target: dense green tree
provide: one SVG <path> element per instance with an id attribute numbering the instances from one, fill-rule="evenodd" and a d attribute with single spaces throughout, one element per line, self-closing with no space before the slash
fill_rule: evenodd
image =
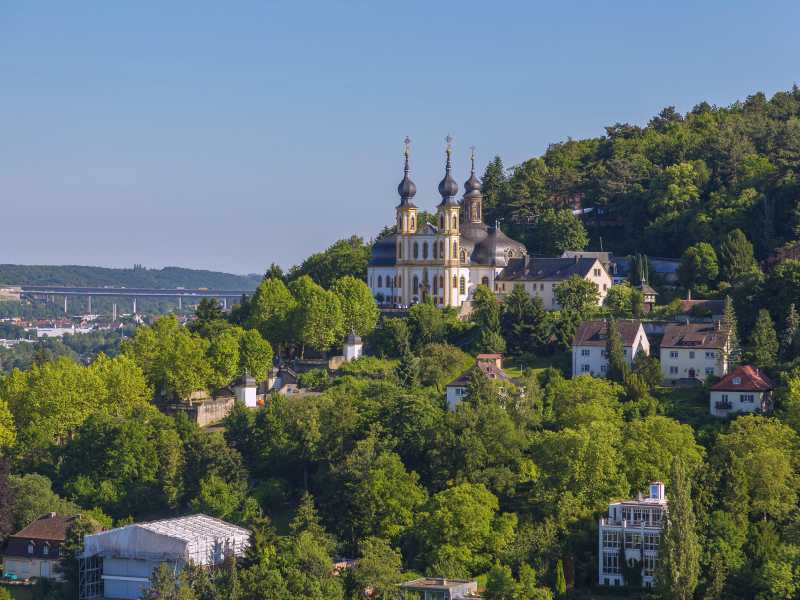
<path id="1" fill-rule="evenodd" d="M 292 314 L 296 306 L 296 301 L 292 294 L 279 278 L 271 278 L 265 280 L 261 283 L 250 301 L 250 316 L 247 323 L 247 327 L 257 329 L 276 351 L 280 354 L 284 347 L 292 342 L 294 338 Z"/>
<path id="2" fill-rule="evenodd" d="M 777 356 L 779 348 L 779 344 L 772 320 L 767 309 L 761 309 L 750 337 L 750 342 L 744 357 L 745 361 L 760 369 L 768 369 L 774 366 Z"/>
<path id="3" fill-rule="evenodd" d="M 623 282 L 622 284 L 612 285 L 607 293 L 603 303 L 616 312 L 632 312 L 632 293 L 633 289 L 628 282 Z"/>
<path id="4" fill-rule="evenodd" d="M 747 239 L 740 229 L 735 229 L 729 233 L 720 245 L 718 252 L 718 256 L 720 265 L 720 275 L 724 281 L 731 283 L 736 283 L 741 280 L 742 275 L 756 269 L 757 267 L 753 251 L 753 246 Z"/>
<path id="5" fill-rule="evenodd" d="M 395 372 L 399 383 L 403 387 L 407 389 L 413 389 L 419 386 L 420 365 L 419 360 L 411 351 L 410 347 L 407 343 L 404 347 L 400 362 Z"/>
<path id="6" fill-rule="evenodd" d="M 285 275 L 284 279 L 287 283 L 292 282 L 304 276 L 308 276 L 318 285 L 326 289 L 330 288 L 336 280 L 349 276 L 366 281 L 366 266 L 370 258 L 370 244 L 365 244 L 364 239 L 354 235 L 347 239 L 337 241 L 323 252 L 314 254 L 302 262 L 301 266 L 293 266 Z"/>
<path id="7" fill-rule="evenodd" d="M 683 254 L 677 274 L 679 282 L 684 288 L 707 289 L 717 277 L 719 270 L 716 254 L 713 248 L 710 244 L 702 242 L 687 249 Z"/>
<path id="8" fill-rule="evenodd" d="M 555 292 L 556 302 L 565 309 L 580 312 L 592 312 L 597 310 L 600 296 L 598 288 L 596 284 L 584 278 L 577 274 L 574 274 L 556 286 Z"/>
<path id="9" fill-rule="evenodd" d="M 272 262 L 262 278 L 262 283 L 271 279 L 282 280 L 284 276 L 283 269 L 282 271 L 281 267 Z"/>
<path id="10" fill-rule="evenodd" d="M 630 375 L 630 369 L 625 359 L 621 340 L 612 317 L 607 323 L 605 333 L 606 339 L 605 356 L 608 363 L 608 368 L 606 376 L 608 380 L 617 383 L 624 383 Z"/>
<path id="11" fill-rule="evenodd" d="M 698 582 L 700 548 L 695 527 L 695 516 L 691 492 L 691 479 L 682 457 L 677 457 L 673 460 L 669 485 L 667 492 L 669 499 L 669 518 L 664 524 L 661 536 L 656 569 L 656 584 L 655 589 L 657 596 L 666 600 L 689 600 L 693 594 Z"/>
<path id="12" fill-rule="evenodd" d="M 21 529 L 25 527 L 39 516 L 51 512 L 55 512 L 61 516 L 75 516 L 81 512 L 81 508 L 77 505 L 62 498 L 51 490 L 52 483 L 49 478 L 35 473 L 30 473 L 23 476 L 12 475 L 7 477 L 7 484 L 16 489 L 15 496 L 15 505 L 7 505 L 6 508 L 10 511 L 17 528 Z M 9 532 L 2 532 L 3 538 Z"/>
<path id="13" fill-rule="evenodd" d="M 62 545 L 63 554 L 58 562 L 53 567 L 54 572 L 62 577 L 66 597 L 73 598 L 79 598 L 80 569 L 79 560 L 76 555 L 80 553 L 83 549 L 84 536 L 95 533 L 100 530 L 100 524 L 88 517 L 74 520 L 67 530 L 65 540 Z"/>
<path id="14" fill-rule="evenodd" d="M 383 320 L 381 329 L 379 335 L 379 348 L 386 356 L 393 357 L 399 357 L 406 344 L 410 344 L 410 333 L 405 321 L 397 318 Z"/>
<path id="15" fill-rule="evenodd" d="M 474 288 L 472 298 L 472 305 L 473 309 L 472 318 L 474 322 L 486 330 L 498 333 L 500 328 L 500 323 L 501 311 L 498 298 L 486 285 L 479 285 Z"/>
<path id="16" fill-rule="evenodd" d="M 510 352 L 516 355 L 534 350 L 540 349 L 548 332 L 548 324 L 541 298 L 537 296 L 533 301 L 526 291 L 522 283 L 517 282 L 510 294 L 506 295 L 503 301 L 505 309 L 501 323 L 501 331 Z"/>
<path id="17" fill-rule="evenodd" d="M 562 560 L 559 560 L 557 566 L 556 573 L 555 596 L 557 600 L 566 600 L 566 582 L 564 574 L 563 564 Z"/>
<path id="18" fill-rule="evenodd" d="M 412 348 L 417 350 L 431 343 L 439 344 L 443 342 L 447 332 L 446 313 L 435 306 L 430 297 L 419 304 L 413 306 L 407 311 L 406 322 L 410 336 Z"/>
<path id="19" fill-rule="evenodd" d="M 472 358 L 455 347 L 449 345 L 429 344 L 420 350 L 420 379 L 422 384 L 428 386 L 434 385 L 442 387 L 474 363 Z"/>
<path id="20" fill-rule="evenodd" d="M 306 345 L 324 353 L 344 338 L 343 318 L 339 299 L 335 293 L 328 291 L 317 285 L 307 276 L 302 276 L 289 286 L 296 303 L 293 313 L 293 324 L 298 338 L 302 346 L 301 357 L 304 357 L 304 350 Z"/>
<path id="21" fill-rule="evenodd" d="M 498 514 L 499 505 L 496 497 L 487 490 L 483 484 L 471 484 L 465 483 L 448 489 L 433 496 L 415 516 L 415 527 L 421 548 L 423 559 L 427 565 L 433 566 L 450 563 L 458 565 L 470 572 L 480 573 L 489 567 L 492 557 L 500 552 L 514 540 L 517 517 L 514 513 Z"/>
<path id="22" fill-rule="evenodd" d="M 515 580 L 511 571 L 510 567 L 498 564 L 494 564 L 488 573 L 486 580 L 486 586 L 483 597 L 489 600 L 512 600 L 518 596 L 519 586 Z"/>
<path id="23" fill-rule="evenodd" d="M 357 335 L 364 337 L 371 333 L 378 319 L 379 313 L 375 302 L 372 297 L 370 289 L 362 280 L 349 276 L 345 276 L 334 283 L 331 289 L 338 298 L 341 308 L 345 336 L 350 330 L 354 330 Z"/>
<path id="24" fill-rule="evenodd" d="M 797 354 L 797 347 L 800 342 L 800 314 L 796 311 L 794 302 L 789 307 L 789 313 L 785 321 L 786 325 L 780 340 L 784 356 L 791 361 Z"/>
<path id="25" fill-rule="evenodd" d="M 20 508 L 19 503 L 18 496 L 21 496 L 21 486 L 14 487 L 14 483 L 9 476 L 9 461 L 5 458 L 0 458 L 0 540 L 3 540 L 14 532 L 16 528 L 20 528 L 26 526 L 20 524 L 29 522 L 26 515 L 19 519 L 19 512 Z"/>
<path id="26" fill-rule="evenodd" d="M 499 156 L 495 156 L 493 160 L 488 164 L 481 180 L 481 192 L 483 196 L 483 210 L 485 222 L 490 223 L 501 216 L 499 212 L 501 201 L 504 197 L 507 184 L 507 179 L 502 160 Z"/>
<path id="27" fill-rule="evenodd" d="M 396 599 L 400 597 L 398 586 L 406 579 L 401 573 L 402 563 L 400 552 L 392 547 L 386 540 L 378 537 L 371 537 L 363 541 L 361 545 L 362 556 L 359 560 L 355 576 L 360 590 L 372 589 L 372 596 L 381 600 Z"/>
<path id="28" fill-rule="evenodd" d="M 539 251 L 548 256 L 560 256 L 566 251 L 583 251 L 588 243 L 588 237 L 580 219 L 570 211 L 566 210 L 556 211 L 552 209 L 548 209 L 543 212 L 536 225 L 536 237 Z"/>
<path id="29" fill-rule="evenodd" d="M 637 374 L 647 383 L 650 388 L 656 388 L 660 386 L 663 380 L 662 368 L 659 359 L 653 355 L 649 355 L 641 349 L 634 358 L 633 365 L 633 372 Z"/>
<path id="30" fill-rule="evenodd" d="M 229 325 L 223 314 L 219 301 L 215 298 L 204 297 L 198 304 L 195 311 L 196 321 L 192 323 L 187 324 L 187 328 L 190 332 L 198 334 L 207 339 L 211 339 L 229 326 Z"/>

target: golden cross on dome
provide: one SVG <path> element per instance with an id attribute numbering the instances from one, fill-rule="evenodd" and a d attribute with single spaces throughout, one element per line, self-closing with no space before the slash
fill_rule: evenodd
<path id="1" fill-rule="evenodd" d="M 407 157 L 409 154 L 409 144 L 410 140 L 408 136 L 407 136 L 405 140 L 404 139 L 406 147 L 405 154 Z"/>
<path id="2" fill-rule="evenodd" d="M 474 144 L 471 145 L 472 154 L 472 158 L 474 161 L 474 152 L 475 148 Z"/>
<path id="3" fill-rule="evenodd" d="M 447 149 L 450 150 L 450 143 L 452 140 L 451 136 L 448 134 L 446 138 L 445 138 L 447 142 Z"/>

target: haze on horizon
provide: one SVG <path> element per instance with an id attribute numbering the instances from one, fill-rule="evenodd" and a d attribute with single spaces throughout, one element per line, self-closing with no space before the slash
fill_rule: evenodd
<path id="1" fill-rule="evenodd" d="M 263 272 L 272 261 L 286 269 L 352 233 L 368 239 L 392 222 L 403 165 L 404 137 L 411 137 L 411 175 L 418 188 L 415 204 L 429 211 L 440 200 L 436 188 L 444 170 L 445 135 L 452 135 L 454 175 L 461 189 L 469 174 L 469 146 L 474 143 L 478 176 L 496 153 L 508 167 L 545 152 L 548 143 L 603 135 L 603 126 L 627 122 L 643 126 L 666 105 L 685 113 L 702 100 L 723 106 L 762 90 L 767 96 L 790 89 L 797 77 L 798 49 L 794 41 L 800 6 L 795 2 L 679 2 L 668 5 L 636 2 L 465 2 L 425 3 L 321 2 L 205 3 L 8 2 L 0 4 L 0 218 L 3 225 L 0 263 L 162 267 L 177 266 L 237 273 Z"/>

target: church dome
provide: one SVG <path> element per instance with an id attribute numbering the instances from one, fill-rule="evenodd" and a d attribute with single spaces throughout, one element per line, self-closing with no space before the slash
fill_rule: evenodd
<path id="1" fill-rule="evenodd" d="M 398 186 L 398 193 L 401 199 L 410 201 L 416 195 L 416 186 L 410 178 L 409 173 L 408 156 L 406 156 L 405 174 L 402 180 Z"/>
<path id="2" fill-rule="evenodd" d="M 482 185 L 475 175 L 474 170 L 473 170 L 470 178 L 465 184 L 465 198 L 477 197 L 481 196 L 481 189 Z"/>
<path id="3" fill-rule="evenodd" d="M 455 206 L 457 205 L 454 198 L 458 192 L 458 186 L 451 174 L 450 149 L 449 143 L 450 141 L 449 135 L 447 139 L 448 143 L 447 153 L 446 172 L 444 179 L 439 183 L 438 190 L 442 197 L 442 201 L 439 206 Z"/>
<path id="4" fill-rule="evenodd" d="M 472 255 L 471 260 L 474 264 L 490 266 L 507 266 L 508 250 L 513 250 L 513 257 L 520 257 L 526 251 L 525 246 L 507 237 L 500 229 L 493 227 L 487 227 L 486 231 L 486 235 L 480 242 L 475 245 Z"/>

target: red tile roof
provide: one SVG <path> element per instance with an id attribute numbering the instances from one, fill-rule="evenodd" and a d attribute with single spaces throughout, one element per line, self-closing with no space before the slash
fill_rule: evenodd
<path id="1" fill-rule="evenodd" d="M 739 367 L 725 377 L 718 383 L 711 388 L 712 391 L 756 391 L 760 392 L 773 390 L 775 386 L 771 379 L 750 365 Z M 733 385 L 733 378 L 740 378 L 740 385 Z"/>
<path id="2" fill-rule="evenodd" d="M 481 361 L 472 366 L 461 374 L 455 379 L 444 386 L 447 387 L 466 387 L 469 381 L 470 375 L 476 368 L 480 368 L 489 379 L 503 379 L 514 382 L 504 372 L 504 371 L 491 362 Z"/>
<path id="3" fill-rule="evenodd" d="M 681 309 L 685 315 L 691 311 L 692 307 L 698 305 L 711 310 L 712 314 L 722 315 L 727 301 L 724 300 L 681 300 Z"/>
<path id="4" fill-rule="evenodd" d="M 480 359 L 493 359 L 504 358 L 503 355 L 497 354 L 480 354 L 475 358 Z"/>
<path id="5" fill-rule="evenodd" d="M 702 349 L 716 349 L 724 346 L 724 335 L 716 328 L 715 324 L 678 322 L 679 323 L 670 323 L 667 328 L 661 344 L 661 348 L 691 347 Z"/>

